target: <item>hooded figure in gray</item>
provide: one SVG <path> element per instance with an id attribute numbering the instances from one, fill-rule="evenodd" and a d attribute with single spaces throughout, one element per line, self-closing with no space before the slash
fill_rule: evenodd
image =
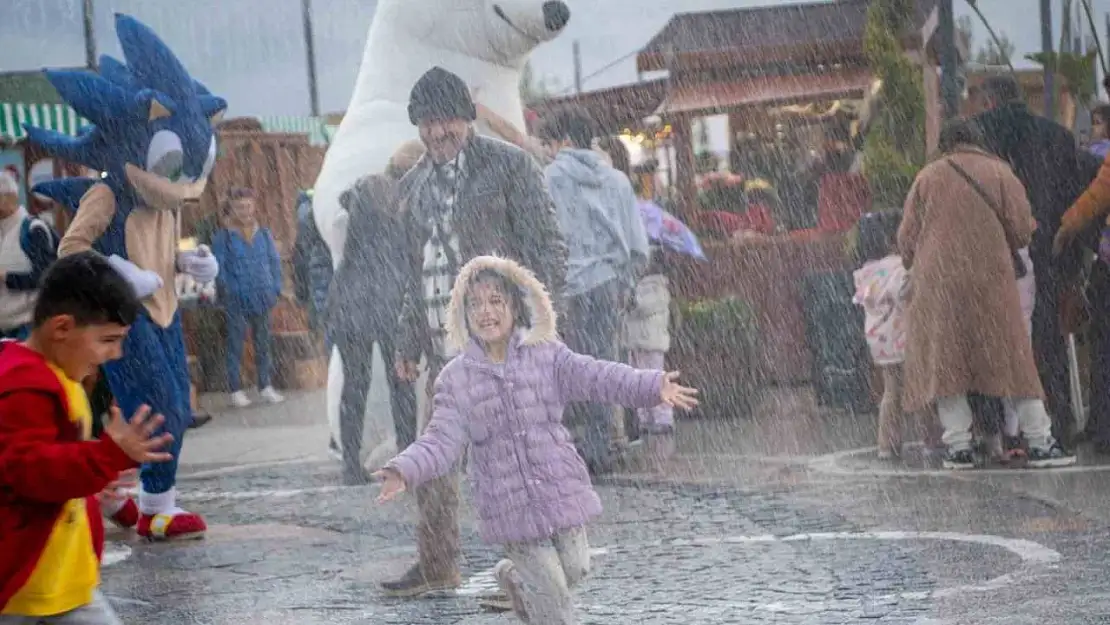
<path id="1" fill-rule="evenodd" d="M 544 121 L 539 136 L 557 155 L 546 169 L 546 180 L 569 251 L 565 290 L 567 312 L 563 330 L 564 341 L 575 351 L 603 360 L 617 361 L 617 337 L 621 313 L 626 307 L 640 274 L 646 268 L 649 257 L 648 239 L 631 184 L 626 176 L 612 167 L 602 155 L 591 149 L 595 126 L 588 117 L 575 111 L 564 111 Z M 592 404 L 571 404 L 571 422 L 584 428 L 581 452 L 594 476 L 612 470 L 610 417 L 613 413 L 611 406 Z"/>
<path id="2" fill-rule="evenodd" d="M 626 176 L 612 167 L 599 152 L 590 148 L 561 146 L 554 160 L 546 169 L 546 178 L 570 252 L 567 272 L 566 297 L 578 296 L 616 280 L 623 288 L 634 288 L 638 273 L 645 268 L 649 257 L 648 239 L 631 184 Z"/>

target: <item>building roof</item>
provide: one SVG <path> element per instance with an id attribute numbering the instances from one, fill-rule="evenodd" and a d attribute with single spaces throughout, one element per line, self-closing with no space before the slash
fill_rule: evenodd
<path id="1" fill-rule="evenodd" d="M 15 102 L 27 104 L 65 104 L 59 94 L 41 71 L 0 72 L 0 102 Z"/>
<path id="2" fill-rule="evenodd" d="M 644 118 L 652 115 L 665 99 L 667 88 L 665 79 L 659 79 L 566 96 L 558 96 L 542 100 L 529 107 L 541 118 L 558 110 L 571 107 L 583 109 L 592 117 L 602 130 L 614 132 L 624 128 L 639 126 Z"/>
<path id="3" fill-rule="evenodd" d="M 745 63 L 762 63 L 792 59 L 801 56 L 824 57 L 832 51 L 860 52 L 870 0 L 835 0 L 820 2 L 677 14 L 650 40 L 636 58 L 640 71 L 657 71 L 666 69 L 666 55 L 672 50 L 679 60 L 710 56 L 731 57 Z M 924 23 L 938 0 L 915 0 L 914 34 Z"/>
<path id="4" fill-rule="evenodd" d="M 671 90 L 658 109 L 657 114 L 691 113 L 703 115 L 726 112 L 744 106 L 778 104 L 809 101 L 815 99 L 832 99 L 848 97 L 862 97 L 871 84 L 873 79 L 870 71 L 864 68 L 850 68 L 841 70 L 802 76 L 792 75 L 774 75 L 755 77 L 740 81 L 679 86 Z"/>

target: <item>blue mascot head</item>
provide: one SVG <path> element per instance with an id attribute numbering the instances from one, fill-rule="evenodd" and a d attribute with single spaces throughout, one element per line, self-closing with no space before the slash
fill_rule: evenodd
<path id="1" fill-rule="evenodd" d="M 36 185 L 35 191 L 75 209 L 82 194 L 98 181 L 109 185 L 122 204 L 162 207 L 199 197 L 214 166 L 217 153 L 213 125 L 218 122 L 227 106 L 226 101 L 216 96 L 192 78 L 176 56 L 152 30 L 132 17 L 117 14 L 115 22 L 126 64 L 106 55 L 100 58 L 99 74 L 86 71 L 45 71 L 46 76 L 67 104 L 92 123 L 73 137 L 40 128 L 26 127 L 29 139 L 56 157 L 101 171 L 101 179 L 66 179 Z"/>

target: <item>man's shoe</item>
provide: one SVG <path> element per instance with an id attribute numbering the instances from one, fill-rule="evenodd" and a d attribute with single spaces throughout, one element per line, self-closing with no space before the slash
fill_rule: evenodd
<path id="1" fill-rule="evenodd" d="M 439 579 L 426 577 L 419 564 L 414 564 L 402 577 L 396 580 L 381 582 L 380 587 L 387 596 L 402 598 L 416 598 L 429 593 L 453 590 L 461 586 L 461 576 L 457 570 L 450 575 Z"/>
<path id="2" fill-rule="evenodd" d="M 1029 447 L 1027 466 L 1030 468 L 1056 468 L 1070 466 L 1075 464 L 1077 460 L 1075 455 L 1067 451 L 1057 442 L 1053 442 L 1048 448 L 1041 448 Z"/>
<path id="3" fill-rule="evenodd" d="M 956 451 L 949 450 L 945 456 L 942 464 L 945 469 L 954 470 L 968 470 L 976 468 L 977 465 L 975 455 L 971 449 L 964 449 Z"/>
<path id="4" fill-rule="evenodd" d="M 189 429 L 197 429 L 209 423 L 212 419 L 212 415 L 208 413 L 197 413 L 192 416 L 192 420 L 189 426 Z"/>

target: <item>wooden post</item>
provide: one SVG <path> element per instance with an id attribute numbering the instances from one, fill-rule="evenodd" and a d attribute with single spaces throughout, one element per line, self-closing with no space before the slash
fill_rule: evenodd
<path id="1" fill-rule="evenodd" d="M 91 70 L 97 70 L 97 49 L 94 24 L 95 22 L 95 16 L 93 0 L 84 0 L 82 4 L 84 38 L 86 57 L 86 67 Z"/>
<path id="2" fill-rule="evenodd" d="M 675 178 L 679 218 L 689 223 L 694 216 L 696 209 L 696 170 L 693 143 L 691 116 L 685 113 L 679 113 L 672 121 L 672 142 L 675 152 Z"/>

